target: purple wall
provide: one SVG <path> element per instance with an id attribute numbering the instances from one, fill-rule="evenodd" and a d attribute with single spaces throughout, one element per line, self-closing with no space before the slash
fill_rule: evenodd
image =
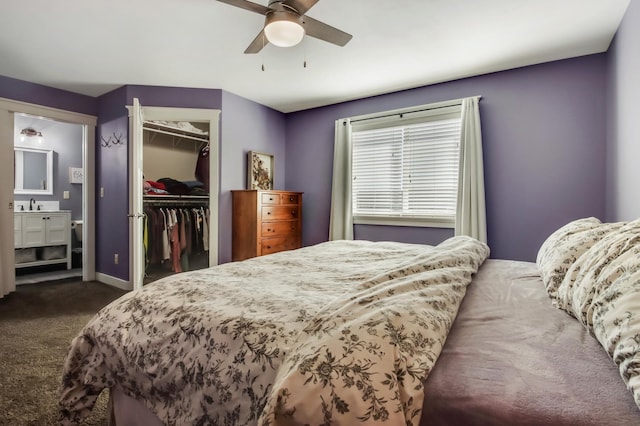
<path id="1" fill-rule="evenodd" d="M 97 217 L 96 238 L 96 271 L 127 281 L 130 275 L 129 264 L 129 242 L 130 224 L 127 215 L 129 211 L 129 155 L 128 112 L 125 105 L 132 105 L 134 98 L 138 98 L 142 106 L 153 106 L 185 108 L 221 109 L 221 90 L 129 85 L 115 90 L 98 98 L 99 119 L 97 132 L 96 157 L 96 213 Z M 104 147 L 100 144 L 101 137 L 107 139 L 114 134 L 122 137 L 123 144 Z M 118 254 L 120 259 L 118 264 L 114 264 L 114 254 Z M 101 189 L 104 188 L 105 197 L 100 197 Z"/>
<path id="2" fill-rule="evenodd" d="M 221 176 L 220 192 L 219 225 L 220 263 L 231 261 L 231 242 L 232 238 L 231 227 L 231 195 L 230 190 L 246 188 L 247 166 L 247 151 L 255 151 L 269 153 L 275 155 L 274 189 L 281 189 L 298 190 L 294 183 L 285 188 L 285 163 L 285 142 L 285 116 L 281 113 L 230 93 L 223 90 L 222 95 L 220 172 Z"/>
<path id="3" fill-rule="evenodd" d="M 28 103 L 96 116 L 97 108 L 96 99 L 92 97 L 78 94 L 42 85 L 32 83 L 8 77 L 0 76 L 0 97 Z"/>
<path id="4" fill-rule="evenodd" d="M 129 222 L 127 217 L 128 209 L 128 146 L 126 142 L 128 134 L 128 120 L 126 106 L 126 87 L 108 93 L 98 98 L 98 120 L 96 132 L 96 167 L 95 174 L 96 186 L 95 190 L 96 210 L 96 272 L 127 280 L 129 275 L 129 248 L 128 244 Z M 114 135 L 122 137 L 125 144 L 103 147 L 101 143 L 103 137 L 107 140 Z M 119 264 L 115 266 L 113 258 L 117 252 L 120 259 Z M 104 188 L 104 197 L 101 197 L 101 188 Z"/>
<path id="5" fill-rule="evenodd" d="M 96 272 L 126 280 L 129 276 L 129 220 L 127 216 L 128 212 L 128 144 L 119 144 L 103 147 L 98 142 L 96 152 Z M 128 117 L 120 117 L 99 124 L 98 134 L 107 138 L 113 135 L 121 136 L 126 141 L 128 130 Z M 114 265 L 114 254 L 119 254 L 119 264 Z M 104 196 L 101 198 L 101 188 L 104 188 Z"/>
<path id="6" fill-rule="evenodd" d="M 607 220 L 613 221 L 632 220 L 640 217 L 640 193 L 639 189 L 640 169 L 638 162 L 640 158 L 640 144 L 637 125 L 640 114 L 640 106 L 637 101 L 640 96 L 640 57 L 638 53 L 640 46 L 640 5 L 638 1 L 632 1 L 629 6 L 621 25 L 608 52 L 607 87 L 607 167 Z"/>
<path id="7" fill-rule="evenodd" d="M 551 232 L 572 219 L 587 216 L 604 217 L 605 159 L 605 76 L 606 56 L 602 54 L 555 62 L 470 78 L 295 113 L 287 114 L 287 156 L 286 185 L 305 192 L 303 227 L 303 243 L 308 245 L 327 240 L 328 233 L 334 132 L 334 121 L 340 118 L 476 95 L 483 96 L 480 104 L 483 134 L 488 238 L 493 257 L 533 261 L 540 245 Z M 356 237 L 364 239 L 394 239 L 399 241 L 435 243 L 451 235 L 441 229 L 356 226 Z"/>
<path id="8" fill-rule="evenodd" d="M 126 88 L 126 105 L 132 105 L 134 98 L 138 98 L 143 106 L 172 107 L 179 108 L 221 109 L 222 101 L 222 91 L 218 89 L 207 89 L 189 88 L 169 87 L 128 85 Z"/>

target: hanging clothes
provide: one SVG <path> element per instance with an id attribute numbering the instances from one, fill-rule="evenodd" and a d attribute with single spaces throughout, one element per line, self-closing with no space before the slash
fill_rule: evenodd
<path id="1" fill-rule="evenodd" d="M 208 257 L 206 253 L 208 249 L 208 210 L 202 207 L 194 208 L 183 207 L 173 208 L 146 206 L 144 211 L 146 216 L 144 233 L 145 237 L 145 255 L 148 268 L 161 268 L 166 271 L 177 272 L 189 271 L 192 265 L 191 258 L 195 256 L 205 260 L 204 264 L 208 266 Z M 198 264 L 202 265 L 204 261 L 200 260 Z"/>
<path id="2" fill-rule="evenodd" d="M 209 144 L 206 144 L 200 151 L 196 162 L 195 175 L 196 179 L 202 183 L 205 191 L 209 194 L 209 185 L 210 165 L 209 167 L 210 159 L 210 151 Z"/>

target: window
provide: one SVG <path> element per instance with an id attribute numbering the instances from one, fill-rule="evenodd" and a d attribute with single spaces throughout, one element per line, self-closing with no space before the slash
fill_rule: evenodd
<path id="1" fill-rule="evenodd" d="M 384 117 L 352 122 L 352 207 L 354 223 L 423 226 L 453 227 L 455 222 L 457 195 L 461 120 L 460 105 L 421 111 L 405 113 Z"/>

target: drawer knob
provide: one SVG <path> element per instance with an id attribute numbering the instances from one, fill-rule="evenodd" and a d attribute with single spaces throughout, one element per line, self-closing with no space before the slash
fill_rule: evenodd
<path id="1" fill-rule="evenodd" d="M 294 210 L 291 211 L 292 216 L 296 216 L 296 211 Z"/>
<path id="2" fill-rule="evenodd" d="M 268 199 L 271 201 L 273 201 L 273 198 L 271 197 Z"/>
<path id="3" fill-rule="evenodd" d="M 267 246 L 267 249 L 271 249 L 271 246 Z"/>
<path id="4" fill-rule="evenodd" d="M 270 210 L 268 213 L 267 211 L 267 215 L 271 215 L 271 214 Z"/>
<path id="5" fill-rule="evenodd" d="M 290 197 L 289 201 L 293 202 L 294 201 L 294 197 Z"/>

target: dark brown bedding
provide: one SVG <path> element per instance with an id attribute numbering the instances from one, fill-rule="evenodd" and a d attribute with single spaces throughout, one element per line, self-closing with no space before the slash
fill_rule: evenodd
<path id="1" fill-rule="evenodd" d="M 593 336 L 574 318 L 552 306 L 534 263 L 487 259 L 472 281 L 439 359 L 425 383 L 425 395 L 421 425 L 640 425 L 640 412 L 611 359 Z"/>

